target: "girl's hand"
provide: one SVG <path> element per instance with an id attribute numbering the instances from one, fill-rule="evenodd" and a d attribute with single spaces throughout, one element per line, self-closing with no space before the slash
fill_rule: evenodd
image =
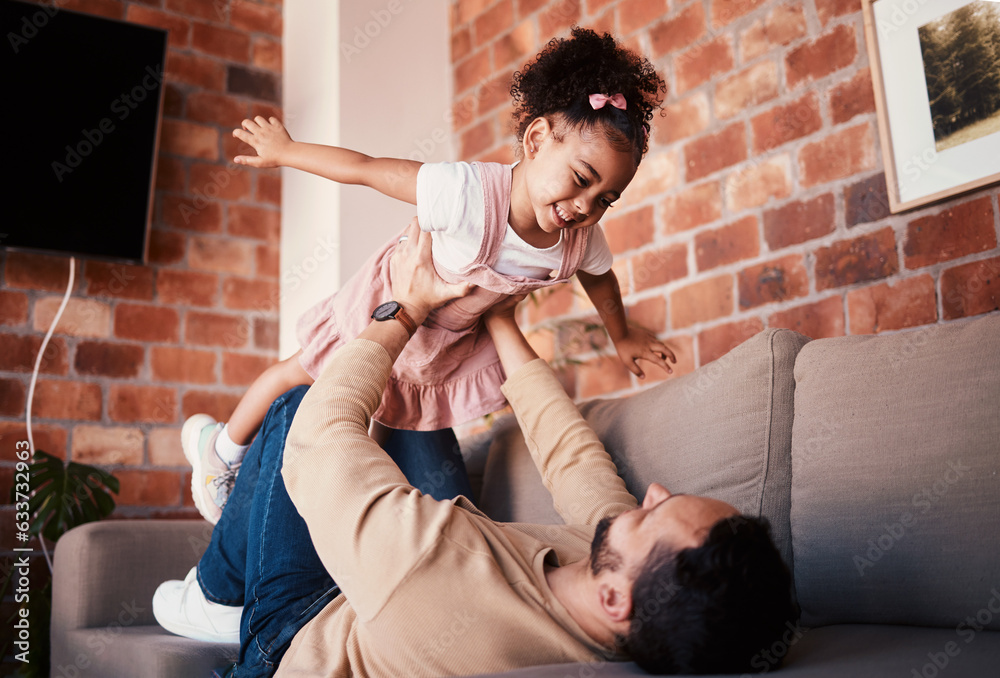
<path id="1" fill-rule="evenodd" d="M 514 318 L 516 306 L 527 297 L 527 294 L 519 294 L 506 297 L 489 308 L 484 315 L 485 319 L 497 318 L 510 319 Z"/>
<path id="2" fill-rule="evenodd" d="M 253 120 L 249 119 L 242 120 L 242 128 L 233 131 L 233 136 L 254 148 L 257 152 L 257 156 L 245 155 L 239 155 L 234 158 L 235 163 L 258 168 L 267 168 L 278 167 L 282 165 L 282 154 L 294 143 L 284 126 L 277 118 L 273 117 L 266 119 L 262 116 L 257 116 Z"/>
<path id="3" fill-rule="evenodd" d="M 627 369 L 640 378 L 644 378 L 645 374 L 636 362 L 641 359 L 649 361 L 663 368 L 668 374 L 672 374 L 672 369 L 667 361 L 676 364 L 676 358 L 672 350 L 647 330 L 635 327 L 629 327 L 626 335 L 614 344 L 620 359 Z"/>

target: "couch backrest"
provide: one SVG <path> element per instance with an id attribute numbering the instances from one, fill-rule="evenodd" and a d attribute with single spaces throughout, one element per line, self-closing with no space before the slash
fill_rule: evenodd
<path id="1" fill-rule="evenodd" d="M 795 367 L 795 416 L 792 441 L 791 527 L 797 592 L 804 624 L 891 623 L 954 627 L 970 617 L 991 629 L 1000 629 L 1000 313 L 893 335 L 848 337 L 811 341 L 799 354 Z"/>
<path id="2" fill-rule="evenodd" d="M 790 461 L 794 382 L 792 370 L 797 353 L 809 339 L 789 330 L 771 329 L 760 333 L 716 361 L 693 372 L 627 398 L 591 401 L 580 408 L 608 449 L 630 491 L 641 500 L 650 482 L 660 482 L 672 491 L 705 495 L 725 500 L 744 513 L 769 518 L 776 543 L 788 563 L 792 564 L 789 522 Z M 480 507 L 495 519 L 526 522 L 555 522 L 560 520 L 526 450 L 515 422 L 499 424 L 484 473 Z"/>

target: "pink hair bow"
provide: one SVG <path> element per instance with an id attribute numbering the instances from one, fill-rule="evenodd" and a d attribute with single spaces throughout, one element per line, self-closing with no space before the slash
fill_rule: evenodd
<path id="1" fill-rule="evenodd" d="M 593 94 L 589 95 L 589 101 L 594 110 L 598 110 L 604 107 L 605 103 L 609 103 L 614 107 L 621 110 L 626 110 L 626 101 L 624 97 L 620 92 L 611 96 L 610 97 L 602 94 Z"/>

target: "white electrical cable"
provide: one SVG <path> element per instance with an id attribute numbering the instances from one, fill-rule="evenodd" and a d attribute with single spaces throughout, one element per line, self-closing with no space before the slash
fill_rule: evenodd
<path id="1" fill-rule="evenodd" d="M 72 292 L 75 275 L 75 258 L 70 257 L 69 278 L 65 294 L 39 349 L 30 381 L 27 397 L 26 410 L 26 424 L 30 455 L 34 461 L 35 450 L 32 431 L 31 414 L 34 391 L 41 362 L 50 339 L 64 311 Z M 39 539 L 46 561 L 51 573 L 53 565 L 43 538 L 40 534 Z"/>

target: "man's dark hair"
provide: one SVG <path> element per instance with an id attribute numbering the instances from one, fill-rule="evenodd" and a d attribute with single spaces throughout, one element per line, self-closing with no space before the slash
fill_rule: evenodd
<path id="1" fill-rule="evenodd" d="M 631 658 L 647 672 L 658 674 L 683 673 L 693 674 L 746 672 L 752 670 L 751 661 L 775 642 L 796 618 L 791 589 L 791 576 L 772 540 L 768 520 L 736 515 L 719 521 L 711 528 L 703 545 L 674 552 L 663 546 L 655 547 L 637 574 L 632 590 L 633 616 L 624 645 Z"/>

